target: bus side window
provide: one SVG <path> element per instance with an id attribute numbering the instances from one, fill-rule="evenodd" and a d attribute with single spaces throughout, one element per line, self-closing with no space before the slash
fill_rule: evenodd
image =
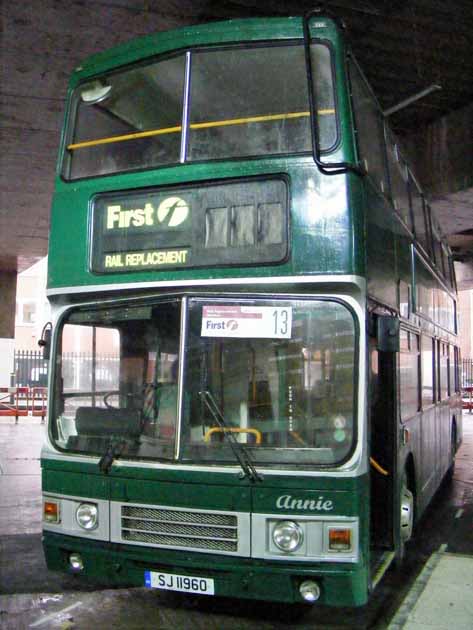
<path id="1" fill-rule="evenodd" d="M 402 420 L 406 420 L 414 415 L 418 411 L 420 406 L 419 401 L 419 337 L 414 333 L 405 330 L 401 330 L 401 345 L 399 357 L 400 391 L 400 411 Z"/>
<path id="2" fill-rule="evenodd" d="M 413 228 L 410 210 L 410 203 L 408 189 L 408 173 L 407 166 L 394 139 L 388 131 L 386 131 L 387 136 L 386 143 L 388 161 L 390 184 L 391 196 L 394 207 L 397 213 L 412 232 Z"/>
<path id="3" fill-rule="evenodd" d="M 387 191 L 387 185 L 384 141 L 382 124 L 380 112 L 375 99 L 363 76 L 355 63 L 350 61 L 350 75 L 355 122 L 359 155 L 360 160 L 378 189 L 383 193 Z"/>
<path id="4" fill-rule="evenodd" d="M 435 400 L 434 383 L 434 370 L 435 340 L 427 336 L 423 336 L 421 344 L 422 383 L 422 407 L 425 408 L 433 404 Z"/>
<path id="5" fill-rule="evenodd" d="M 421 245 L 427 254 L 430 255 L 430 246 L 429 229 L 426 217 L 424 197 L 413 177 L 411 173 L 409 173 L 409 185 L 410 197 L 412 209 L 414 225 L 414 230 L 417 242 Z"/>
<path id="6" fill-rule="evenodd" d="M 447 398 L 449 394 L 448 375 L 448 345 L 440 341 L 438 345 L 439 350 L 438 354 L 439 370 L 439 400 L 443 400 Z"/>

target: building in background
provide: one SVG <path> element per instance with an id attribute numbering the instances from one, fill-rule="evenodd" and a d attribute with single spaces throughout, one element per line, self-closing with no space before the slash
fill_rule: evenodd
<path id="1" fill-rule="evenodd" d="M 44 325 L 51 320 L 51 310 L 46 295 L 47 273 L 47 257 L 17 276 L 17 285 L 14 356 L 13 363 L 8 373 L 15 372 L 15 384 L 22 386 L 43 386 L 47 385 L 48 363 L 42 357 L 42 351 L 38 345 Z M 92 368 L 92 344 L 96 345 L 97 354 L 96 377 L 101 384 L 108 384 L 117 380 L 119 341 L 116 330 L 96 329 L 96 338 L 92 341 L 92 331 L 89 327 L 69 325 L 65 327 L 62 339 L 63 347 L 63 355 L 66 365 L 65 372 L 73 374 L 82 382 L 90 381 Z M 68 385 L 73 389 L 79 387 L 81 383 L 71 381 Z"/>
<path id="2" fill-rule="evenodd" d="M 47 256 L 28 269 L 18 275 L 17 280 L 16 314 L 15 325 L 15 350 L 39 351 L 38 344 L 42 330 L 46 322 L 50 321 L 50 307 L 46 295 L 47 269 Z"/>
<path id="3" fill-rule="evenodd" d="M 465 358 L 473 359 L 473 290 L 459 292 L 458 304 L 460 325 L 460 341 L 462 356 Z"/>

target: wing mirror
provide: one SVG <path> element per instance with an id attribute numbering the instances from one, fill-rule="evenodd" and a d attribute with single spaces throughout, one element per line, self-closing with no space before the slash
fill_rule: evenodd
<path id="1" fill-rule="evenodd" d="M 381 315 L 377 317 L 376 327 L 377 349 L 382 352 L 399 352 L 400 348 L 400 329 L 399 320 L 397 317 L 385 315 Z"/>
<path id="2" fill-rule="evenodd" d="M 47 322 L 44 326 L 42 330 L 41 337 L 38 341 L 38 345 L 43 351 L 43 360 L 50 360 L 51 349 L 52 327 L 52 322 Z"/>

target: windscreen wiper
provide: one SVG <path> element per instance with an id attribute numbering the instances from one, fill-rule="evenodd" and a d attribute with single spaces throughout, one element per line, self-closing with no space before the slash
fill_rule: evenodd
<path id="1" fill-rule="evenodd" d="M 101 472 L 108 474 L 115 459 L 117 459 L 123 452 L 127 444 L 125 440 L 114 441 L 113 437 L 109 442 L 106 451 L 103 455 L 99 461 L 98 465 Z"/>
<path id="2" fill-rule="evenodd" d="M 251 457 L 247 449 L 236 438 L 234 434 L 229 428 L 219 407 L 212 395 L 207 389 L 199 393 L 217 425 L 219 426 L 228 442 L 235 457 L 241 466 L 243 473 L 243 477 L 247 477 L 251 482 L 262 481 L 263 477 L 258 472 L 255 467 Z"/>

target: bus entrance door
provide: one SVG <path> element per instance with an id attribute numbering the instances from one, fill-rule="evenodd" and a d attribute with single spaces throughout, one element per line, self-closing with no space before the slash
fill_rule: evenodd
<path id="1" fill-rule="evenodd" d="M 375 338 L 370 338 L 369 354 L 370 402 L 370 468 L 371 514 L 371 541 L 372 555 L 376 556 L 385 551 L 394 549 L 394 498 L 396 428 L 396 352 L 385 352 L 378 350 Z"/>

